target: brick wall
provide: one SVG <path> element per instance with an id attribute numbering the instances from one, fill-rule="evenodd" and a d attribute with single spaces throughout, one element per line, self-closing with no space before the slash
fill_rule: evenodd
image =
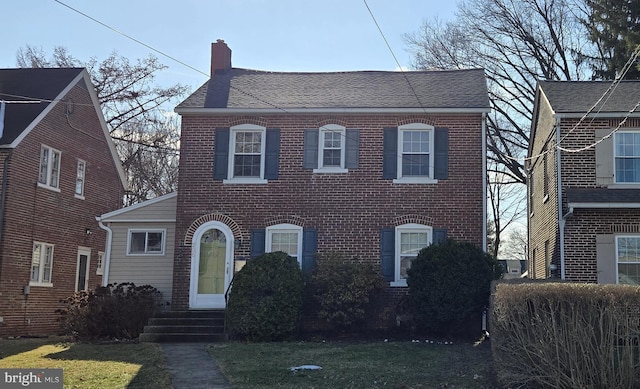
<path id="1" fill-rule="evenodd" d="M 425 114 L 405 116 L 393 115 L 273 115 L 254 117 L 187 115 L 182 120 L 181 153 L 176 233 L 176 249 L 174 269 L 173 309 L 184 309 L 188 307 L 191 242 L 184 242 L 192 223 L 204 215 L 218 214 L 237 225 L 243 240 L 242 246 L 234 252 L 236 256 L 248 256 L 250 230 L 256 228 L 263 228 L 277 220 L 294 220 L 306 227 L 318 228 L 318 252 L 337 251 L 379 263 L 380 233 L 382 227 L 391 227 L 414 220 L 427 221 L 432 227 L 447 229 L 449 237 L 482 245 L 483 237 L 482 148 L 482 119 L 480 115 L 461 115 L 439 116 Z M 449 128 L 449 179 L 430 185 L 395 184 L 382 177 L 383 128 L 415 122 Z M 215 136 L 214 129 L 240 124 L 254 124 L 281 130 L 279 178 L 263 185 L 222 184 L 221 180 L 212 180 L 213 155 Z M 360 129 L 359 169 L 350 169 L 349 174 L 315 174 L 303 168 L 303 129 L 318 128 L 326 123 Z"/>
<path id="2" fill-rule="evenodd" d="M 7 201 L 0 253 L 0 335 L 36 335 L 58 333 L 59 327 L 55 310 L 61 307 L 60 300 L 72 294 L 75 290 L 78 248 L 82 246 L 91 249 L 89 277 L 87 284 L 91 289 L 102 282 L 101 276 L 96 275 L 98 251 L 105 251 L 106 233 L 97 224 L 95 217 L 120 207 L 123 191 L 114 163 L 88 92 L 82 86 L 76 86 L 67 95 L 75 102 L 72 113 L 67 116 L 67 105 L 63 102 L 58 103 L 52 110 L 11 153 L 8 175 Z M 54 245 L 52 279 L 53 287 L 31 286 L 29 296 L 23 295 L 23 287 L 29 284 L 33 244 L 34 240 Z M 60 181 L 59 192 L 37 186 L 40 150 L 42 143 L 61 151 Z M 77 157 L 86 161 L 85 200 L 74 197 L 77 167 Z M 0 155 L 0 163 L 5 159 Z"/>

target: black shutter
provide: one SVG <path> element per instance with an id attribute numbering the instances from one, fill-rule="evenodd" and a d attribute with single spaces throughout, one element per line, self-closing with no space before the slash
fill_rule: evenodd
<path id="1" fill-rule="evenodd" d="M 434 135 L 434 179 L 448 179 L 448 128 L 436 128 Z"/>
<path id="2" fill-rule="evenodd" d="M 226 179 L 228 174 L 229 145 L 230 135 L 230 128 L 217 128 L 215 131 L 214 162 L 213 179 Z"/>
<path id="3" fill-rule="evenodd" d="M 380 240 L 381 244 L 380 252 L 381 254 L 380 260 L 381 264 L 381 270 L 382 276 L 385 281 L 395 281 L 395 230 L 392 228 L 382 228 Z"/>
<path id="4" fill-rule="evenodd" d="M 397 178 L 397 168 L 398 128 L 383 128 L 383 179 L 393 179 Z"/>
<path id="5" fill-rule="evenodd" d="M 265 148 L 266 152 L 265 157 L 265 162 L 264 179 L 278 179 L 279 161 L 280 137 L 280 129 L 276 128 L 268 128 L 266 131 L 266 141 Z"/>
<path id="6" fill-rule="evenodd" d="M 319 129 L 304 129 L 304 142 L 303 169 L 314 169 L 318 168 L 318 158 L 319 136 Z"/>
<path id="7" fill-rule="evenodd" d="M 445 229 L 433 229 L 433 244 L 437 245 L 445 243 L 447 239 L 447 230 Z"/>
<path id="8" fill-rule="evenodd" d="M 265 249 L 266 229 L 252 229 L 251 232 L 250 253 L 250 257 L 253 259 L 265 253 Z"/>
<path id="9" fill-rule="evenodd" d="M 301 265 L 303 273 L 307 274 L 311 274 L 315 266 L 316 255 L 317 249 L 317 229 L 305 228 L 303 231 L 302 252 Z"/>
<path id="10" fill-rule="evenodd" d="M 346 137 L 345 144 L 346 148 L 345 153 L 346 155 L 345 168 L 350 169 L 354 169 L 358 168 L 359 162 L 359 135 L 360 131 L 357 129 L 346 129 Z"/>

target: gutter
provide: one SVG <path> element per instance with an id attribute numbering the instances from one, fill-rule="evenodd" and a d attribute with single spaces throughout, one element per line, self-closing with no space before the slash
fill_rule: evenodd
<path id="1" fill-rule="evenodd" d="M 560 148 L 556 147 L 557 161 L 556 165 L 557 167 L 557 182 L 558 194 L 557 198 L 558 206 L 559 236 L 560 264 L 561 276 L 561 280 L 565 281 L 565 258 L 564 235 L 565 224 L 566 220 L 573 212 L 573 208 L 570 208 L 566 215 L 563 214 L 562 197 L 562 188 L 561 165 L 561 152 Z M 561 118 L 556 116 L 556 145 L 560 145 L 561 138 L 560 127 Z"/>
<path id="2" fill-rule="evenodd" d="M 107 232 L 107 236 L 104 261 L 103 268 L 102 282 L 102 286 L 107 286 L 108 284 L 110 264 L 111 250 L 112 243 L 113 237 L 113 233 L 112 229 L 104 224 L 103 223 L 100 217 L 95 217 L 101 229 L 105 230 Z"/>
<path id="3" fill-rule="evenodd" d="M 483 202 L 482 206 L 483 210 L 483 228 L 482 235 L 483 239 L 482 244 L 483 251 L 487 252 L 487 141 L 486 118 L 487 114 L 483 112 L 482 117 L 482 158 L 483 162 L 482 169 L 483 184 L 482 188 L 483 194 Z"/>

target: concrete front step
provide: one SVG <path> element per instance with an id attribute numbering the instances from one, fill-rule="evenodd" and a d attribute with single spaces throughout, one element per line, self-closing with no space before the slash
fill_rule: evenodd
<path id="1" fill-rule="evenodd" d="M 198 311 L 172 311 L 162 312 L 150 319 L 139 339 L 142 342 L 216 342 L 228 340 L 224 332 L 225 310 L 200 310 Z"/>

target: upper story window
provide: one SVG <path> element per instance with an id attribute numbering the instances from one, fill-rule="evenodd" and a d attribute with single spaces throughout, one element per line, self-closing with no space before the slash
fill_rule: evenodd
<path id="1" fill-rule="evenodd" d="M 127 255 L 164 255 L 165 238 L 164 240 L 165 230 L 160 229 L 140 230 L 135 230 L 129 230 L 128 239 L 128 244 Z"/>
<path id="2" fill-rule="evenodd" d="M 85 175 L 86 169 L 86 162 L 82 160 L 78 159 L 77 162 L 77 173 L 76 178 L 75 195 L 80 198 L 84 198 Z"/>
<path id="3" fill-rule="evenodd" d="M 251 124 L 246 124 L 227 128 L 217 128 L 214 155 L 214 179 L 223 179 L 225 183 L 234 183 L 261 184 L 266 183 L 270 179 L 278 179 L 280 129 L 273 129 Z"/>
<path id="4" fill-rule="evenodd" d="M 623 284 L 640 285 L 640 236 L 616 236 L 616 251 L 617 271 L 618 273 L 617 280 L 619 284 Z"/>
<path id="5" fill-rule="evenodd" d="M 303 167 L 306 169 L 313 169 L 313 173 L 347 173 L 349 169 L 354 169 L 358 168 L 359 160 L 359 135 L 360 133 L 358 129 L 348 129 L 343 126 L 335 124 L 328 124 L 316 129 L 306 129 L 304 132 L 304 154 Z"/>
<path id="6" fill-rule="evenodd" d="M 43 286 L 52 286 L 52 271 L 54 246 L 50 244 L 39 242 L 34 242 L 33 246 L 31 270 L 30 285 Z"/>
<path id="7" fill-rule="evenodd" d="M 394 183 L 436 183 L 438 179 L 448 179 L 448 128 L 435 128 L 429 125 L 418 123 L 413 123 L 393 128 L 384 128 L 383 173 L 383 178 L 394 179 Z"/>
<path id="8" fill-rule="evenodd" d="M 55 189 L 59 189 L 59 185 L 60 165 L 61 155 L 60 151 L 54 149 L 48 146 L 42 145 L 40 155 L 40 163 L 38 183 L 39 185 Z"/>
<path id="9" fill-rule="evenodd" d="M 301 265 L 302 261 L 302 242 L 303 228 L 292 224 L 278 224 L 266 228 L 266 233 L 265 252 L 272 252 L 281 251 L 296 259 Z"/>
<path id="10" fill-rule="evenodd" d="M 619 131 L 614 134 L 614 156 L 615 174 L 614 172 L 615 183 L 640 183 L 640 132 L 636 131 Z"/>

